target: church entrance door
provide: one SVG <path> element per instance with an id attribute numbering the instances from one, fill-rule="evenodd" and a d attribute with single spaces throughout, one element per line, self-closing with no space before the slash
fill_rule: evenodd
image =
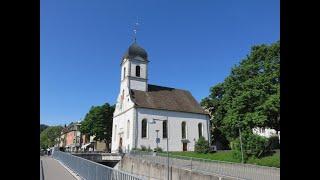
<path id="1" fill-rule="evenodd" d="M 183 144 L 183 151 L 187 151 L 187 143 L 185 141 Z"/>

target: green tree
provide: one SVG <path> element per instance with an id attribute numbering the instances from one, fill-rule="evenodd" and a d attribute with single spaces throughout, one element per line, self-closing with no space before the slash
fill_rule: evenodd
<path id="1" fill-rule="evenodd" d="M 85 134 L 89 136 L 95 136 L 95 140 L 102 141 L 106 143 L 108 150 L 110 146 L 108 146 L 111 141 L 112 135 L 112 126 L 113 114 L 115 107 L 111 106 L 107 103 L 101 106 L 92 106 L 88 113 L 86 115 L 84 119 L 81 124 L 80 129 L 81 133 Z"/>
<path id="2" fill-rule="evenodd" d="M 40 124 L 40 135 L 42 131 L 49 127 L 49 126 L 44 124 Z"/>
<path id="3" fill-rule="evenodd" d="M 257 127 L 263 127 L 272 128 L 279 132 L 280 128 L 280 45 L 280 41 L 269 45 L 264 44 L 252 47 L 250 54 L 240 62 L 240 64 L 232 68 L 231 73 L 223 82 L 218 84 L 210 89 L 210 95 L 202 100 L 201 105 L 208 109 L 211 115 L 211 123 L 217 133 L 211 133 L 214 134 L 223 135 L 228 141 L 232 141 L 239 136 L 238 130 L 240 126 L 243 132 L 252 132 L 252 128 Z M 212 138 L 214 141 L 215 137 Z"/>
<path id="4" fill-rule="evenodd" d="M 44 149 L 54 146 L 57 142 L 55 141 L 57 137 L 59 137 L 61 133 L 61 131 L 63 127 L 61 126 L 49 126 L 49 127 L 42 131 L 40 135 L 40 147 Z"/>

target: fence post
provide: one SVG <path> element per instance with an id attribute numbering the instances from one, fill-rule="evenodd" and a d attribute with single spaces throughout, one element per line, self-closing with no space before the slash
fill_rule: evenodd
<path id="1" fill-rule="evenodd" d="M 95 166 L 95 179 L 97 180 L 99 175 L 98 172 L 98 166 Z"/>
<path id="2" fill-rule="evenodd" d="M 190 180 L 192 180 L 192 162 L 193 158 L 191 156 L 190 169 Z"/>
<path id="3" fill-rule="evenodd" d="M 133 174 L 133 160 L 135 159 L 131 158 L 130 157 L 131 161 L 131 174 Z"/>

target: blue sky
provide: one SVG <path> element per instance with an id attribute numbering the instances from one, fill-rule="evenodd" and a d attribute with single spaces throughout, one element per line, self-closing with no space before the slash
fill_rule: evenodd
<path id="1" fill-rule="evenodd" d="M 222 81 L 230 72 L 231 68 L 248 54 L 252 45 L 276 42 L 280 37 L 280 5 L 279 0 L 174 0 L 169 1 L 163 0 L 119 0 L 115 1 L 99 0 L 41 0 L 40 19 L 40 104 L 40 122 L 49 125 L 59 125 L 68 124 L 73 121 L 77 121 L 84 117 L 92 105 L 100 105 L 106 102 L 114 104 L 119 91 L 120 81 L 120 61 L 122 56 L 132 42 L 132 30 L 137 16 L 140 24 L 137 35 L 137 43 L 146 49 L 149 55 L 149 83 L 189 90 L 194 96 L 199 101 L 208 95 L 210 87 Z"/>

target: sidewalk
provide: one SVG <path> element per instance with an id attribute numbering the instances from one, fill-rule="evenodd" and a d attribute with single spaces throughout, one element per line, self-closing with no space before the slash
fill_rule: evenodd
<path id="1" fill-rule="evenodd" d="M 42 175 L 41 162 L 42 160 L 43 174 L 43 180 L 77 180 L 73 175 L 69 173 L 67 169 L 66 169 L 56 160 L 50 157 L 46 156 L 40 156 L 40 172 L 41 178 L 42 180 Z"/>

